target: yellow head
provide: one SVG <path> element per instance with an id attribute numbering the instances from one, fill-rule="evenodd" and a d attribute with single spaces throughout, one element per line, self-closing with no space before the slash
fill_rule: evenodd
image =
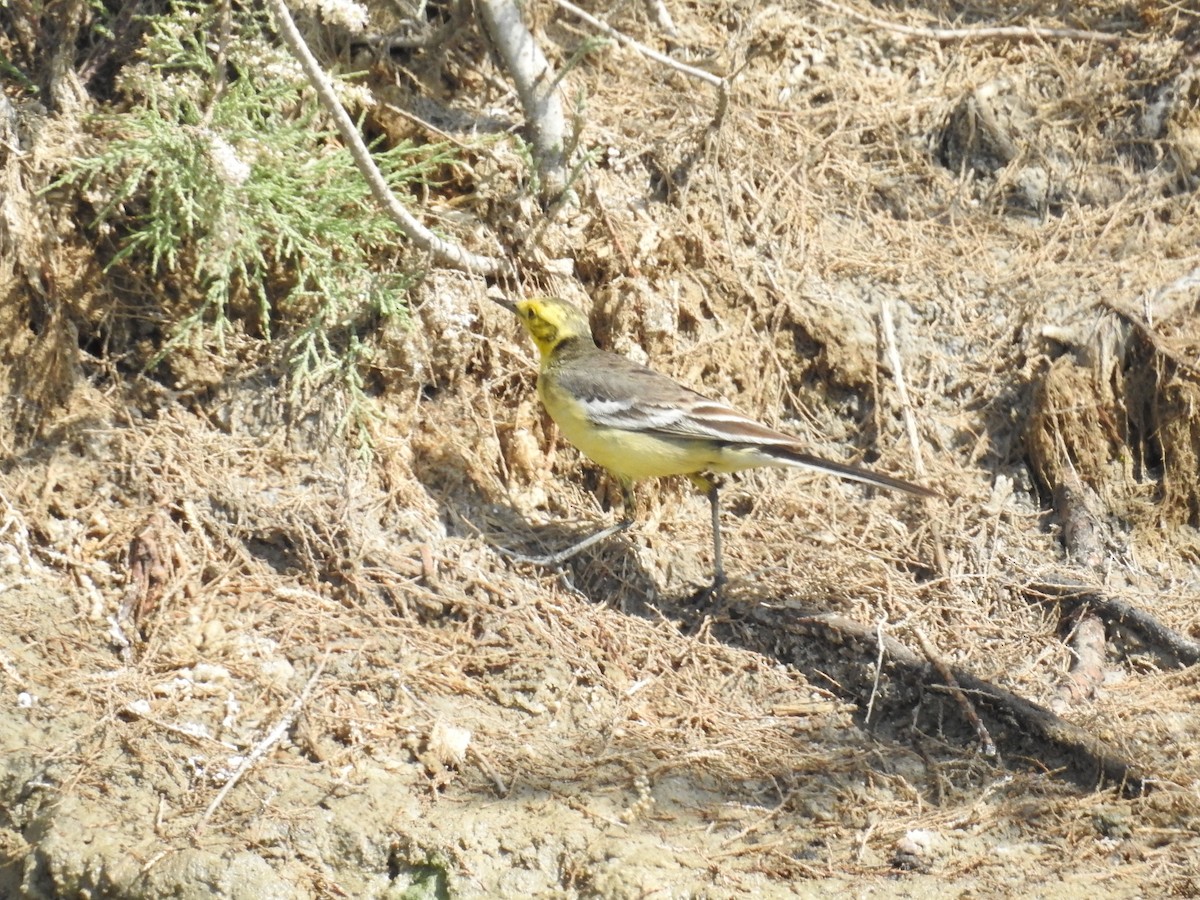
<path id="1" fill-rule="evenodd" d="M 563 342 L 578 338 L 594 344 L 590 324 L 586 315 L 574 305 L 563 299 L 551 297 L 538 297 L 515 302 L 511 307 L 535 343 L 544 359 L 550 356 Z"/>

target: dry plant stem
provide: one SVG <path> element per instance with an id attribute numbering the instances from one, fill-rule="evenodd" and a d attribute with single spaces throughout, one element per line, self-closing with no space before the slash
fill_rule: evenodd
<path id="1" fill-rule="evenodd" d="M 218 27 L 217 42 L 213 65 L 216 80 L 211 90 L 211 94 L 201 119 L 201 126 L 205 129 L 210 128 L 217 102 L 226 92 L 228 86 L 226 73 L 227 67 L 227 50 L 230 41 L 232 29 L 231 0 L 221 0 L 218 4 Z"/>
<path id="2" fill-rule="evenodd" d="M 460 149 L 467 150 L 467 145 L 456 137 L 414 114 L 390 103 L 383 103 L 383 107 L 389 111 L 406 119 L 410 122 L 420 127 L 438 139 L 454 145 Z"/>
<path id="3" fill-rule="evenodd" d="M 679 62 L 631 38 L 599 19 L 593 16 L 566 0 L 552 0 L 556 5 L 587 23 L 600 32 L 646 57 L 696 79 L 702 80 L 720 90 L 726 88 L 726 80 L 712 73 Z"/>
<path id="4" fill-rule="evenodd" d="M 1163 624 L 1149 614 L 1124 601 L 1108 597 L 1096 587 L 1073 579 L 1063 578 L 1052 581 L 1043 581 L 1021 586 L 1020 590 L 1037 600 L 1052 599 L 1084 604 L 1104 621 L 1119 624 L 1135 631 L 1151 644 L 1170 653 L 1185 667 L 1200 663 L 1200 644 Z"/>
<path id="5" fill-rule="evenodd" d="M 884 656 L 886 645 L 883 633 L 884 618 L 880 618 L 876 623 L 876 638 L 878 651 L 874 669 L 874 678 L 864 718 L 865 722 L 870 722 L 873 714 L 875 701 L 878 693 L 883 670 Z"/>
<path id="6" fill-rule="evenodd" d="M 377 202 L 416 246 L 430 254 L 436 262 L 474 274 L 488 276 L 512 274 L 512 265 L 505 260 L 479 255 L 439 237 L 415 218 L 393 194 L 372 158 L 368 148 L 335 94 L 331 83 L 304 42 L 283 0 L 267 0 L 267 4 L 274 15 L 284 41 L 296 57 L 326 110 L 330 115 Z"/>
<path id="7" fill-rule="evenodd" d="M 564 155 L 566 131 L 562 104 L 555 76 L 545 56 L 525 24 L 515 0 L 475 0 L 492 43 L 514 83 L 532 131 L 534 155 L 541 181 L 543 198 L 552 199 L 559 196 L 566 187 Z"/>
<path id="8" fill-rule="evenodd" d="M 703 70 L 679 62 L 631 38 L 599 19 L 593 16 L 566 0 L 552 0 L 556 5 L 579 18 L 600 32 L 646 57 L 692 78 L 700 80 L 715 87 L 718 92 L 718 106 L 709 130 L 715 130 L 719 128 L 728 106 L 729 94 L 728 80 Z"/>
<path id="9" fill-rule="evenodd" d="M 1051 711 L 957 667 L 948 668 L 961 690 L 972 694 L 977 708 L 988 710 L 1000 721 L 1014 723 L 1016 736 L 1036 738 L 1073 761 L 1076 768 L 1089 776 L 1098 776 L 1108 783 L 1121 785 L 1127 793 L 1138 794 L 1146 789 L 1146 773 L 1093 734 L 1066 721 Z M 793 641 L 798 649 L 816 639 L 855 659 L 875 658 L 882 644 L 892 677 L 917 688 L 923 688 L 928 669 L 924 659 L 893 638 L 877 635 L 876 628 L 833 614 L 817 614 L 797 617 L 782 623 L 777 612 L 753 608 L 747 618 L 758 626 L 770 629 L 777 656 L 784 662 L 791 662 L 789 644 Z M 797 649 L 796 654 L 801 656 L 810 651 Z"/>
<path id="10" fill-rule="evenodd" d="M 157 508 L 143 528 L 131 541 L 128 553 L 129 570 L 126 587 L 121 605 L 112 621 L 111 635 L 117 643 L 123 663 L 131 664 L 135 657 L 134 648 L 142 643 L 143 626 L 149 612 L 157 608 L 164 594 L 170 571 L 163 549 L 163 533 L 167 520 L 162 510 Z"/>
<path id="11" fill-rule="evenodd" d="M 480 769 L 492 782 L 498 796 L 505 797 L 509 794 L 509 789 L 503 778 L 489 759 L 471 744 L 467 751 Z"/>
<path id="12" fill-rule="evenodd" d="M 214 798 L 193 830 L 193 837 L 199 837 L 214 813 L 231 790 L 259 759 L 263 757 L 283 736 L 291 726 L 307 702 L 330 657 L 330 652 L 326 651 L 310 679 L 284 715 L 263 740 L 259 742 L 243 760 L 241 764 Z"/>
<path id="13" fill-rule="evenodd" d="M 971 702 L 963 692 L 953 672 L 921 628 L 915 628 L 915 635 L 928 661 L 948 689 L 964 717 L 974 729 L 979 741 L 981 752 L 988 757 L 995 757 L 997 750 L 994 742 Z"/>
<path id="14" fill-rule="evenodd" d="M 931 39 L 940 42 L 956 42 L 970 40 L 1024 41 L 1029 40 L 1079 40 L 1110 44 L 1120 43 L 1122 37 L 1118 35 L 1080 29 L 1031 26 L 1005 26 L 982 28 L 924 28 L 904 25 L 871 16 L 832 0 L 814 0 L 818 5 L 872 26 L 917 38 Z"/>

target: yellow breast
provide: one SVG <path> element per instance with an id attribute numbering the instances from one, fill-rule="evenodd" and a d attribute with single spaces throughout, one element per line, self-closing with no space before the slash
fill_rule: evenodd
<path id="1" fill-rule="evenodd" d="M 552 379 L 539 378 L 538 391 L 544 406 L 566 439 L 589 458 L 610 471 L 620 479 L 628 481 L 722 469 L 721 450 L 708 442 L 700 439 L 659 437 L 595 424 L 588 419 L 581 404 L 567 393 L 558 388 Z"/>

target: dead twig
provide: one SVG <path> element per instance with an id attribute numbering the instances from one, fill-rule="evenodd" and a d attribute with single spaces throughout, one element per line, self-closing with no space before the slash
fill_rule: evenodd
<path id="1" fill-rule="evenodd" d="M 1092 698 L 1104 681 L 1106 636 L 1104 623 L 1100 617 L 1090 612 L 1082 612 L 1070 634 L 1070 647 L 1074 658 L 1070 671 L 1057 688 L 1050 709 L 1060 714 L 1076 703 Z"/>
<path id="2" fill-rule="evenodd" d="M 472 744 L 467 751 L 479 768 L 491 781 L 499 797 L 507 797 L 510 789 L 503 778 L 488 758 L 476 747 Z"/>
<path id="3" fill-rule="evenodd" d="M 831 0 L 815 0 L 818 5 L 866 24 L 911 37 L 928 39 L 944 43 L 972 40 L 1024 41 L 1045 40 L 1080 40 L 1108 44 L 1117 44 L 1123 36 L 1081 29 L 1032 26 L 1003 26 L 976 28 L 930 28 L 904 25 L 872 16 Z"/>
<path id="4" fill-rule="evenodd" d="M 1082 481 L 1073 469 L 1066 469 L 1063 481 L 1054 490 L 1054 504 L 1059 514 L 1063 543 L 1069 560 L 1090 570 L 1095 570 L 1102 564 L 1104 557 L 1100 535 L 1101 527 L 1091 508 L 1094 494 Z"/>
<path id="5" fill-rule="evenodd" d="M 671 38 L 678 38 L 678 31 L 669 11 L 666 6 L 664 0 L 644 0 L 644 4 L 648 13 L 662 32 Z"/>
<path id="6" fill-rule="evenodd" d="M 453 135 L 411 112 L 393 104 L 384 102 L 380 106 L 386 110 L 402 117 L 421 128 L 439 140 L 452 144 L 459 149 L 468 150 L 468 145 Z"/>
<path id="7" fill-rule="evenodd" d="M 881 330 L 883 335 L 885 348 L 903 417 L 912 454 L 914 470 L 919 477 L 926 474 L 922 455 L 916 421 L 912 408 L 903 371 L 903 365 L 896 338 L 894 322 L 890 302 L 885 298 L 881 298 L 879 306 Z"/>
<path id="8" fill-rule="evenodd" d="M 877 656 L 875 663 L 873 681 L 864 719 L 867 723 L 871 722 L 876 696 L 877 698 L 882 675 L 886 643 L 884 639 L 883 629 L 884 621 L 882 617 L 876 622 Z"/>
<path id="9" fill-rule="evenodd" d="M 210 127 L 217 103 L 226 94 L 228 86 L 227 71 L 227 51 L 230 43 L 232 30 L 231 0 L 221 0 L 217 5 L 217 35 L 215 55 L 213 61 L 214 83 L 211 88 L 211 93 L 201 118 L 201 127 L 206 130 Z"/>
<path id="10" fill-rule="evenodd" d="M 1106 596 L 1100 588 L 1067 578 L 1052 580 L 1045 580 L 1020 586 L 1018 590 L 1040 601 L 1047 600 L 1085 605 L 1105 622 L 1121 625 L 1134 631 L 1150 644 L 1166 651 L 1175 657 L 1183 667 L 1200 663 L 1200 644 L 1160 622 L 1150 614 L 1125 601 Z"/>
<path id="11" fill-rule="evenodd" d="M 206 809 L 193 831 L 193 837 L 199 837 L 214 813 L 228 794 L 241 779 L 286 733 L 307 702 L 330 657 L 328 650 L 324 655 L 300 694 L 293 702 L 287 711 L 266 736 L 252 749 Z"/>
<path id="12" fill-rule="evenodd" d="M 684 64 L 631 38 L 600 19 L 593 16 L 567 0 L 552 0 L 556 5 L 587 23 L 595 29 L 647 58 L 676 70 L 692 78 L 703 81 L 721 90 L 728 88 L 726 79 L 707 71 Z"/>
<path id="13" fill-rule="evenodd" d="M 127 587 L 117 618 L 118 626 L 132 625 L 136 634 L 140 632 L 144 619 L 157 605 L 163 594 L 165 585 L 170 575 L 167 559 L 161 548 L 167 517 L 159 508 L 150 517 L 146 524 L 131 541 L 128 556 L 129 570 Z"/>
<path id="14" fill-rule="evenodd" d="M 914 471 L 923 478 L 926 474 L 916 420 L 908 392 L 892 314 L 891 302 L 885 298 L 880 299 L 880 324 L 885 348 L 903 417 L 912 455 Z M 932 525 L 934 539 L 932 543 L 938 571 L 943 572 L 949 571 L 950 567 L 945 554 L 939 521 L 935 520 Z"/>

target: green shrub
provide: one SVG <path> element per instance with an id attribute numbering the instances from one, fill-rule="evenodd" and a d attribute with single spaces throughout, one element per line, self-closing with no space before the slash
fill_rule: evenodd
<path id="1" fill-rule="evenodd" d="M 95 227 L 117 235 L 116 251 L 105 271 L 136 269 L 150 286 L 166 272 L 183 285 L 182 299 L 143 298 L 164 317 L 163 342 L 149 365 L 154 366 L 183 340 L 205 340 L 220 349 L 230 327 L 239 327 L 256 338 L 286 342 L 294 388 L 336 376 L 361 399 L 363 363 L 370 353 L 369 331 L 383 320 L 405 317 L 407 292 L 421 273 L 405 266 L 401 231 L 375 205 L 359 172 L 326 121 L 296 62 L 272 42 L 265 13 L 234 8 L 227 41 L 223 42 L 216 4 L 179 3 L 168 14 L 147 19 L 144 46 L 116 80 L 128 108 L 96 117 L 97 153 L 76 160 L 62 181 L 84 192 L 96 207 Z M 374 154 L 378 164 L 400 198 L 454 161 L 445 147 L 404 145 Z"/>

